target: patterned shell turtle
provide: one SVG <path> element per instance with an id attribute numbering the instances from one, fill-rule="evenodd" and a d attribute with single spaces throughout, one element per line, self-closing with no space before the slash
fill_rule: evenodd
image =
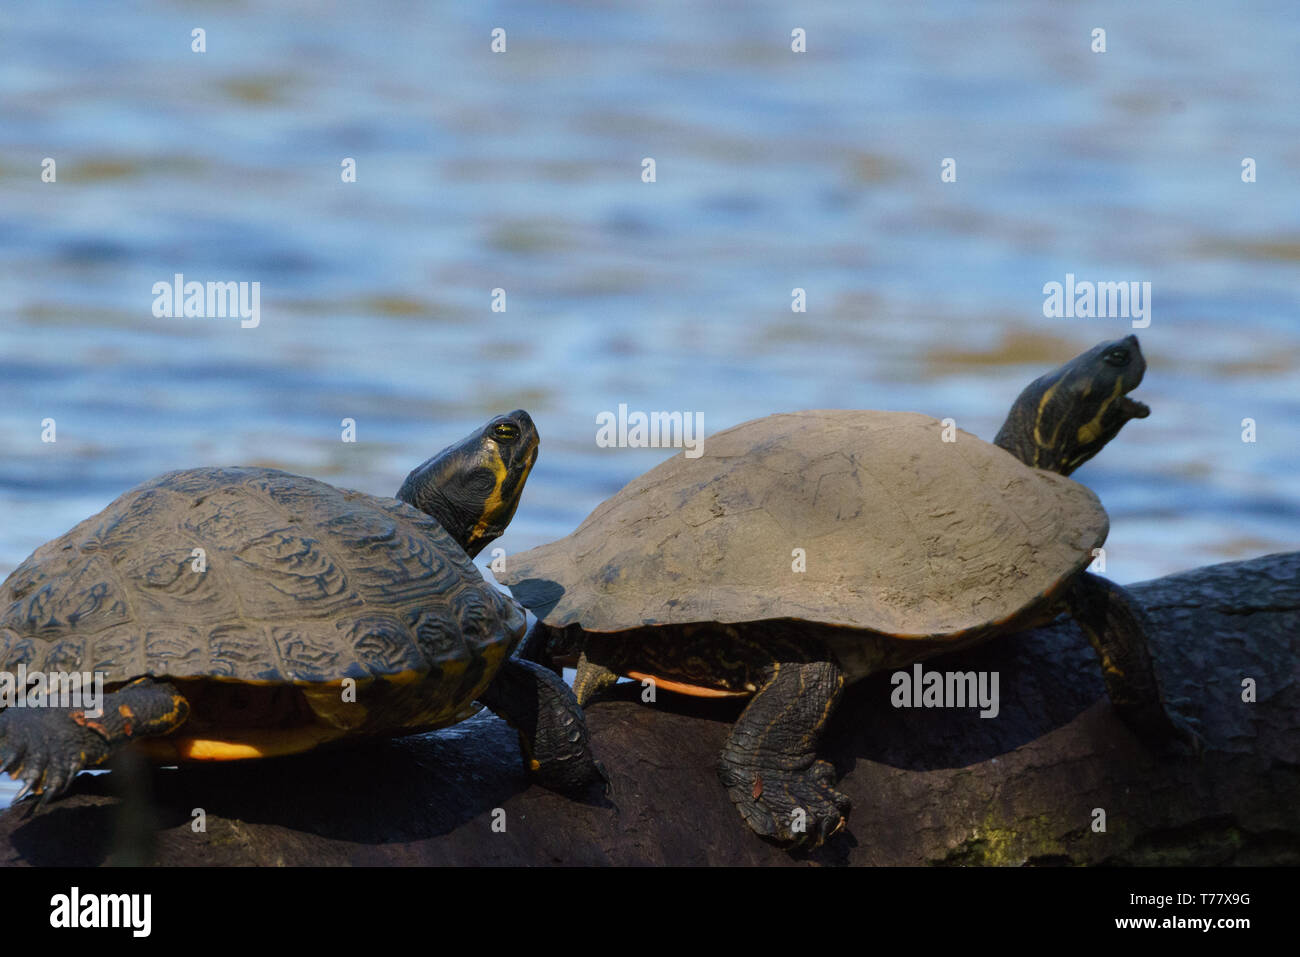
<path id="1" fill-rule="evenodd" d="M 604 776 L 589 750 L 585 722 L 570 689 L 547 669 L 509 657 L 526 629 L 524 611 L 485 581 L 470 558 L 505 530 L 537 454 L 538 434 L 526 411 L 498 417 L 411 472 L 396 499 L 376 497 L 268 468 L 201 468 L 170 472 L 128 491 L 99 513 L 30 555 L 0 586 L 0 674 L 47 674 L 101 674 L 106 694 L 99 705 L 48 698 L 48 707 L 10 707 L 0 713 L 0 764 L 43 802 L 57 798 L 81 768 L 100 765 L 128 742 L 161 763 L 233 760 L 297 753 L 352 735 L 401 735 L 443 727 L 474 714 L 478 700 L 517 727 L 526 762 L 544 786 L 577 794 Z"/>
<path id="2" fill-rule="evenodd" d="M 1082 626 L 1101 658 L 1109 694 L 1122 717 L 1149 742 L 1197 744 L 1195 734 L 1166 711 L 1146 647 L 1142 612 L 1123 589 L 1084 570 L 1108 532 L 1108 518 L 1093 492 L 1064 476 L 1101 448 L 1129 419 L 1149 412 L 1125 394 L 1138 385 L 1146 368 L 1135 337 L 1101 344 L 1029 386 L 1018 398 L 994 446 L 962 431 L 949 443 L 940 422 L 918 413 L 813 410 L 746 422 L 707 439 L 702 457 L 677 455 L 635 480 L 595 509 L 569 537 L 511 558 L 504 581 L 539 617 L 526 652 L 542 660 L 577 656 L 576 692 L 581 703 L 622 675 L 688 694 L 749 697 L 721 755 L 720 776 L 743 818 L 758 834 L 781 841 L 818 844 L 842 827 L 850 803 L 834 787 L 833 768 L 816 757 L 816 745 L 846 683 L 1044 621 L 1067 607 Z M 797 570 L 795 549 L 803 550 L 805 569 Z"/>

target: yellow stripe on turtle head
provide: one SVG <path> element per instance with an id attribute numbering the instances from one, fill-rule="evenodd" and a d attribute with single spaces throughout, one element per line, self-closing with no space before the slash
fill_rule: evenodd
<path id="1" fill-rule="evenodd" d="M 1076 431 L 1077 439 L 1080 444 L 1088 445 L 1100 438 L 1103 432 L 1102 420 L 1107 411 L 1122 394 L 1123 384 L 1122 380 L 1117 379 L 1110 395 L 1102 401 L 1095 416 Z"/>
<path id="2" fill-rule="evenodd" d="M 506 496 L 506 484 L 511 472 L 495 447 L 492 460 L 484 464 L 491 469 L 495 480 L 494 487 L 484 502 L 479 520 L 469 534 L 468 541 L 471 546 L 485 538 L 489 532 L 499 535 L 499 529 L 509 518 L 518 503 L 518 497 L 514 495 Z M 514 488 L 522 488 L 531 471 L 533 461 L 528 461 L 524 465 Z"/>
<path id="3" fill-rule="evenodd" d="M 1045 390 L 1037 406 L 1034 424 L 1034 433 L 1035 455 L 1033 464 L 1038 466 L 1041 449 L 1054 446 L 1060 425 L 1058 420 L 1050 438 L 1045 437 L 1042 433 L 1043 416 L 1061 381 L 1059 378 Z"/>

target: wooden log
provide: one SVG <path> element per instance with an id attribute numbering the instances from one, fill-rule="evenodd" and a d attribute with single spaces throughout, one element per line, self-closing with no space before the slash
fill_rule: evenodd
<path id="1" fill-rule="evenodd" d="M 1094 654 L 1074 624 L 1064 621 L 925 663 L 927 669 L 998 672 L 1001 702 L 997 718 L 980 718 L 977 709 L 895 709 L 888 675 L 877 675 L 848 690 L 822 750 L 842 774 L 841 788 L 854 802 L 847 830 L 816 852 L 787 851 L 756 838 L 743 825 L 716 778 L 716 761 L 738 703 L 684 699 L 662 691 L 654 705 L 640 703 L 636 685 L 588 708 L 594 742 L 613 779 L 608 803 L 580 804 L 530 785 L 521 768 L 513 731 L 486 713 L 444 732 L 279 760 L 156 772 L 128 762 L 109 775 L 83 775 L 68 798 L 32 815 L 22 805 L 0 813 L 0 863 L 42 865 L 135 862 L 170 864 L 870 864 L 1300 864 L 1300 552 L 1202 568 L 1130 587 L 1154 620 L 1153 655 L 1171 705 L 1198 722 L 1207 746 L 1202 760 L 1158 760 L 1119 722 L 1106 698 Z M 197 807 L 206 813 L 206 831 L 192 827 Z M 1253 681 L 1256 701 L 1243 692 Z"/>

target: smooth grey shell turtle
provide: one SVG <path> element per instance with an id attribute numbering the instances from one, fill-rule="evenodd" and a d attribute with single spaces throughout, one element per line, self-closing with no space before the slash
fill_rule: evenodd
<path id="1" fill-rule="evenodd" d="M 590 752 L 583 716 L 567 686 L 547 669 L 509 657 L 526 629 L 522 608 L 488 584 L 470 559 L 508 524 L 538 452 L 538 432 L 522 409 L 496 419 L 411 472 L 397 499 L 377 497 L 269 468 L 201 468 L 170 472 L 135 488 L 28 558 L 0 586 L 0 672 L 97 672 L 107 692 L 98 715 L 84 707 L 12 707 L 0 712 L 0 764 L 45 801 L 59 796 L 80 769 L 101 764 L 118 748 L 132 744 L 155 761 L 166 763 L 232 760 L 292 754 L 355 735 L 406 735 L 459 722 L 485 704 L 517 727 L 527 764 L 544 785 L 576 794 L 604 776 Z"/>
<path id="2" fill-rule="evenodd" d="M 540 621 L 529 641 L 532 655 L 577 656 L 576 692 L 583 705 L 621 674 L 689 694 L 750 698 L 723 751 L 720 776 L 743 818 L 757 833 L 780 841 L 819 843 L 843 826 L 849 803 L 834 787 L 834 769 L 816 756 L 817 743 L 846 683 L 1044 621 L 1067 609 L 1077 618 L 1100 656 L 1110 697 L 1125 720 L 1149 742 L 1195 741 L 1195 736 L 1165 710 L 1146 645 L 1142 612 L 1123 589 L 1084 570 L 1108 533 L 1108 518 L 1093 492 L 1065 476 L 1147 408 L 1126 396 L 1141 380 L 1145 366 L 1135 337 L 1101 344 L 1029 386 L 1017 400 L 994 446 L 964 432 L 945 442 L 943 423 L 915 412 L 814 411 L 768 416 L 711 436 L 698 459 L 680 454 L 646 473 L 596 508 L 569 537 L 511 558 L 502 579 Z"/>

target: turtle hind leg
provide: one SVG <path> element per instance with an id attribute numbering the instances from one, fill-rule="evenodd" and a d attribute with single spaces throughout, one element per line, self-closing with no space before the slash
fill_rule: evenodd
<path id="1" fill-rule="evenodd" d="M 819 845 L 843 827 L 851 805 L 849 799 L 834 788 L 835 772 L 828 762 L 816 759 L 816 749 L 820 736 L 843 691 L 845 680 L 841 669 L 831 661 L 775 662 L 767 668 L 764 682 L 736 723 L 723 750 L 718 776 L 744 820 L 757 834 L 785 843 Z"/>
<path id="2" fill-rule="evenodd" d="M 16 799 L 39 793 L 41 805 L 54 800 L 66 790 L 81 769 L 102 765 L 113 753 L 134 739 L 168 734 L 181 726 L 190 714 L 186 699 L 170 685 L 144 678 L 104 696 L 97 716 L 80 709 L 54 708 L 10 708 L 0 713 L 0 769 L 24 783 Z"/>
<path id="3" fill-rule="evenodd" d="M 602 765 L 594 758 L 584 715 L 573 693 L 559 676 L 543 666 L 516 658 L 509 658 L 502 666 L 490 685 L 479 697 L 479 701 L 514 727 L 518 732 L 525 763 L 536 780 L 544 787 L 574 797 L 585 797 L 597 784 L 606 793 L 610 781 Z"/>
<path id="4" fill-rule="evenodd" d="M 1099 658 L 1108 694 L 1121 719 L 1145 742 L 1164 752 L 1182 747 L 1198 755 L 1203 749 L 1201 738 L 1188 722 L 1168 710 L 1158 683 L 1147 642 L 1150 624 L 1139 603 L 1122 587 L 1094 574 L 1082 572 L 1071 586 L 1068 599 L 1072 615 L 1084 632 Z"/>

